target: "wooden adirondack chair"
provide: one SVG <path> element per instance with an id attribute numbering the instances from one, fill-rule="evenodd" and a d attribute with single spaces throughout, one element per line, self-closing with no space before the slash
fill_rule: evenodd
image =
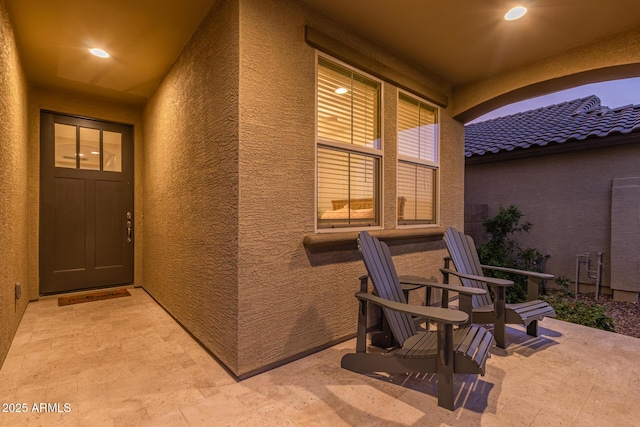
<path id="1" fill-rule="evenodd" d="M 365 232 L 359 232 L 358 247 L 361 252 L 369 275 L 361 277 L 361 291 L 356 293 L 360 306 L 358 318 L 356 353 L 347 354 L 342 358 L 341 367 L 359 373 L 385 372 L 390 373 L 437 373 L 438 383 L 438 405 L 453 411 L 455 399 L 453 383 L 454 373 L 475 374 L 484 375 L 486 360 L 490 356 L 489 349 L 494 343 L 491 333 L 481 326 L 469 325 L 454 330 L 454 325 L 468 324 L 468 315 L 464 312 L 445 308 L 410 305 L 406 303 L 387 245 Z M 392 330 L 401 347 L 386 352 L 377 352 L 367 353 L 367 306 L 369 302 L 381 306 Z M 416 316 L 431 320 L 437 324 L 437 331 L 417 331 L 412 316 Z M 367 292 L 368 284 L 368 276 L 372 280 L 377 296 Z"/>
<path id="2" fill-rule="evenodd" d="M 553 275 L 549 274 L 483 265 L 480 263 L 473 239 L 450 226 L 445 233 L 445 241 L 456 271 L 449 269 L 445 260 L 445 268 L 441 270 L 445 276 L 444 282 L 448 283 L 448 274 L 459 276 L 463 286 L 484 289 L 488 289 L 487 285 L 491 287 L 494 295 L 493 302 L 489 293 L 472 297 L 472 322 L 481 324 L 494 323 L 493 333 L 498 346 L 506 349 L 506 324 L 522 324 L 526 326 L 528 335 L 537 336 L 538 321 L 546 317 L 555 317 L 556 313 L 550 305 L 538 299 L 539 287 L 539 281 L 553 279 Z M 514 285 L 512 281 L 488 277 L 484 276 L 483 269 L 487 269 L 528 276 L 528 294 L 526 303 L 505 304 L 505 288 Z"/>

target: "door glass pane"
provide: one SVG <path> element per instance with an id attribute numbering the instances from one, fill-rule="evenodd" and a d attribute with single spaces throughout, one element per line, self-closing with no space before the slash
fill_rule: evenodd
<path id="1" fill-rule="evenodd" d="M 103 170 L 105 171 L 122 172 L 122 160 L 121 156 L 122 146 L 121 147 L 122 134 L 118 132 L 103 131 Z"/>
<path id="2" fill-rule="evenodd" d="M 57 123 L 55 123 L 55 167 L 70 168 L 76 168 L 76 127 Z"/>
<path id="3" fill-rule="evenodd" d="M 80 150 L 79 154 L 80 164 L 80 169 L 100 170 L 100 132 L 98 129 L 80 128 Z"/>

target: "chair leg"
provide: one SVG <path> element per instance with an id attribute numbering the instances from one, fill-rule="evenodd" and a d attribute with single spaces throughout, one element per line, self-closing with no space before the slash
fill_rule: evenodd
<path id="1" fill-rule="evenodd" d="M 395 340 L 389 324 L 382 310 L 380 310 L 381 315 L 379 320 L 381 329 L 381 331 L 372 334 L 371 339 L 371 344 L 377 347 L 384 348 L 390 348 L 394 346 Z"/>
<path id="2" fill-rule="evenodd" d="M 535 320 L 528 324 L 527 326 L 527 334 L 531 336 L 536 337 L 538 336 L 538 320 Z"/>
<path id="3" fill-rule="evenodd" d="M 366 353 L 367 345 L 366 340 L 367 330 L 368 304 L 365 300 L 360 300 L 359 303 L 358 321 L 357 330 L 356 351 L 359 353 Z M 367 292 L 368 282 L 367 276 L 360 277 L 361 283 L 361 291 Z"/>
<path id="4" fill-rule="evenodd" d="M 539 299 L 539 282 L 540 282 L 537 278 L 533 277 L 528 277 L 527 292 L 527 301 L 533 301 Z"/>
<path id="5" fill-rule="evenodd" d="M 496 343 L 499 348 L 506 348 L 506 312 L 505 303 L 506 295 L 505 288 L 497 286 L 493 288 L 494 294 L 494 310 L 495 316 L 493 333 Z"/>
<path id="6" fill-rule="evenodd" d="M 453 341 L 453 325 L 449 324 L 442 324 L 438 323 L 437 327 L 438 351 L 437 363 L 438 379 L 438 405 L 449 410 L 453 411 L 455 399 L 454 386 Z"/>

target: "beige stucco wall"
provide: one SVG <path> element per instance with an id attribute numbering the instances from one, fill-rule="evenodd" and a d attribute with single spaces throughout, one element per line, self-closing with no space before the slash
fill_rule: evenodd
<path id="1" fill-rule="evenodd" d="M 143 256 L 144 288 L 192 334 L 233 371 L 237 371 L 237 353 L 238 291 L 237 287 L 238 155 L 238 7 L 235 1 L 219 0 L 213 7 L 145 108 L 145 161 L 144 252 Z"/>
<path id="2" fill-rule="evenodd" d="M 33 300 L 39 297 L 39 266 L 38 247 L 39 243 L 40 157 L 40 110 L 47 110 L 65 114 L 87 117 L 133 125 L 134 129 L 134 246 L 134 284 L 142 284 L 143 222 L 142 218 L 143 206 L 142 190 L 143 186 L 143 142 L 142 107 L 88 96 L 81 94 L 67 91 L 31 86 L 29 90 L 29 110 L 28 115 L 29 137 L 29 233 L 29 295 Z"/>
<path id="3" fill-rule="evenodd" d="M 240 0 L 240 107 L 238 245 L 238 372 L 244 374 L 336 341 L 355 333 L 357 316 L 357 302 L 353 295 L 359 288 L 358 277 L 366 271 L 356 251 L 317 255 L 308 254 L 302 243 L 304 235 L 314 233 L 315 161 L 315 50 L 304 42 L 304 26 L 308 24 L 353 48 L 368 55 L 418 81 L 429 80 L 427 73 L 407 66 L 400 59 L 350 32 L 340 25 L 291 1 Z M 441 212 L 443 225 L 462 224 L 463 129 L 460 124 L 452 120 L 448 110 L 443 110 L 441 137 L 442 175 Z M 384 100 L 384 228 L 395 228 L 396 88 L 386 82 L 383 87 Z M 437 277 L 443 254 L 441 243 L 393 247 L 399 271 Z"/>
<path id="4" fill-rule="evenodd" d="M 145 107 L 144 288 L 235 374 L 242 377 L 352 335 L 356 328 L 357 303 L 353 296 L 364 268 L 356 252 L 310 255 L 301 244 L 305 235 L 314 233 L 315 149 L 315 51 L 304 42 L 304 24 L 311 24 L 355 48 L 359 48 L 417 80 L 430 80 L 423 71 L 409 67 L 396 57 L 352 34 L 331 20 L 315 14 L 293 1 L 219 0 Z M 463 226 L 463 127 L 444 109 L 442 123 L 442 223 Z M 402 272 L 436 276 L 444 254 L 442 243 L 427 243 L 393 249 Z M 395 199 L 395 108 L 396 88 L 385 82 L 385 198 Z M 395 206 L 385 204 L 385 227 L 395 227 Z"/>
<path id="5" fill-rule="evenodd" d="M 523 247 L 535 247 L 545 254 L 551 255 L 546 266 L 547 271 L 558 276 L 562 275 L 574 282 L 576 274 L 576 254 L 590 252 L 594 265 L 599 251 L 604 252 L 604 272 L 603 285 L 608 287 L 611 283 L 611 200 L 613 178 L 637 177 L 640 152 L 636 144 L 553 155 L 547 156 L 467 166 L 465 181 L 465 203 L 470 204 L 488 204 L 490 216 L 496 215 L 500 206 L 516 205 L 525 215 L 523 219 L 534 224 L 529 233 L 523 233 L 517 238 Z M 594 280 L 586 278 L 586 267 L 582 266 L 580 281 L 586 284 L 595 284 Z M 594 289 L 585 286 L 585 291 Z"/>
<path id="6" fill-rule="evenodd" d="M 565 52 L 542 59 L 534 63 L 466 85 L 455 87 L 452 106 L 452 115 L 462 121 L 467 122 L 483 114 L 508 104 L 589 83 L 640 76 L 640 26 L 628 30 Z"/>
<path id="7" fill-rule="evenodd" d="M 4 0 L 0 0 L 0 367 L 5 358 L 29 299 L 26 290 L 29 285 L 27 262 L 29 255 L 29 247 L 27 239 L 28 219 L 28 168 L 29 156 L 27 126 L 27 84 L 22 70 L 13 32 Z M 15 283 L 20 283 L 23 287 L 23 297 L 16 301 L 14 290 Z"/>

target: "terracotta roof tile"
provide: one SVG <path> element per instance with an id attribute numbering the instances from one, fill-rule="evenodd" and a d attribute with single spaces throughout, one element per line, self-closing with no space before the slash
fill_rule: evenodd
<path id="1" fill-rule="evenodd" d="M 612 135 L 640 132 L 640 105 L 629 105 L 613 108 L 602 106 L 599 98 L 593 95 L 588 97 L 578 99 L 469 125 L 465 126 L 465 156 L 469 157 L 518 149 L 524 149 L 534 146 L 544 146 L 550 144 L 559 144 L 596 138 L 602 138 Z"/>

